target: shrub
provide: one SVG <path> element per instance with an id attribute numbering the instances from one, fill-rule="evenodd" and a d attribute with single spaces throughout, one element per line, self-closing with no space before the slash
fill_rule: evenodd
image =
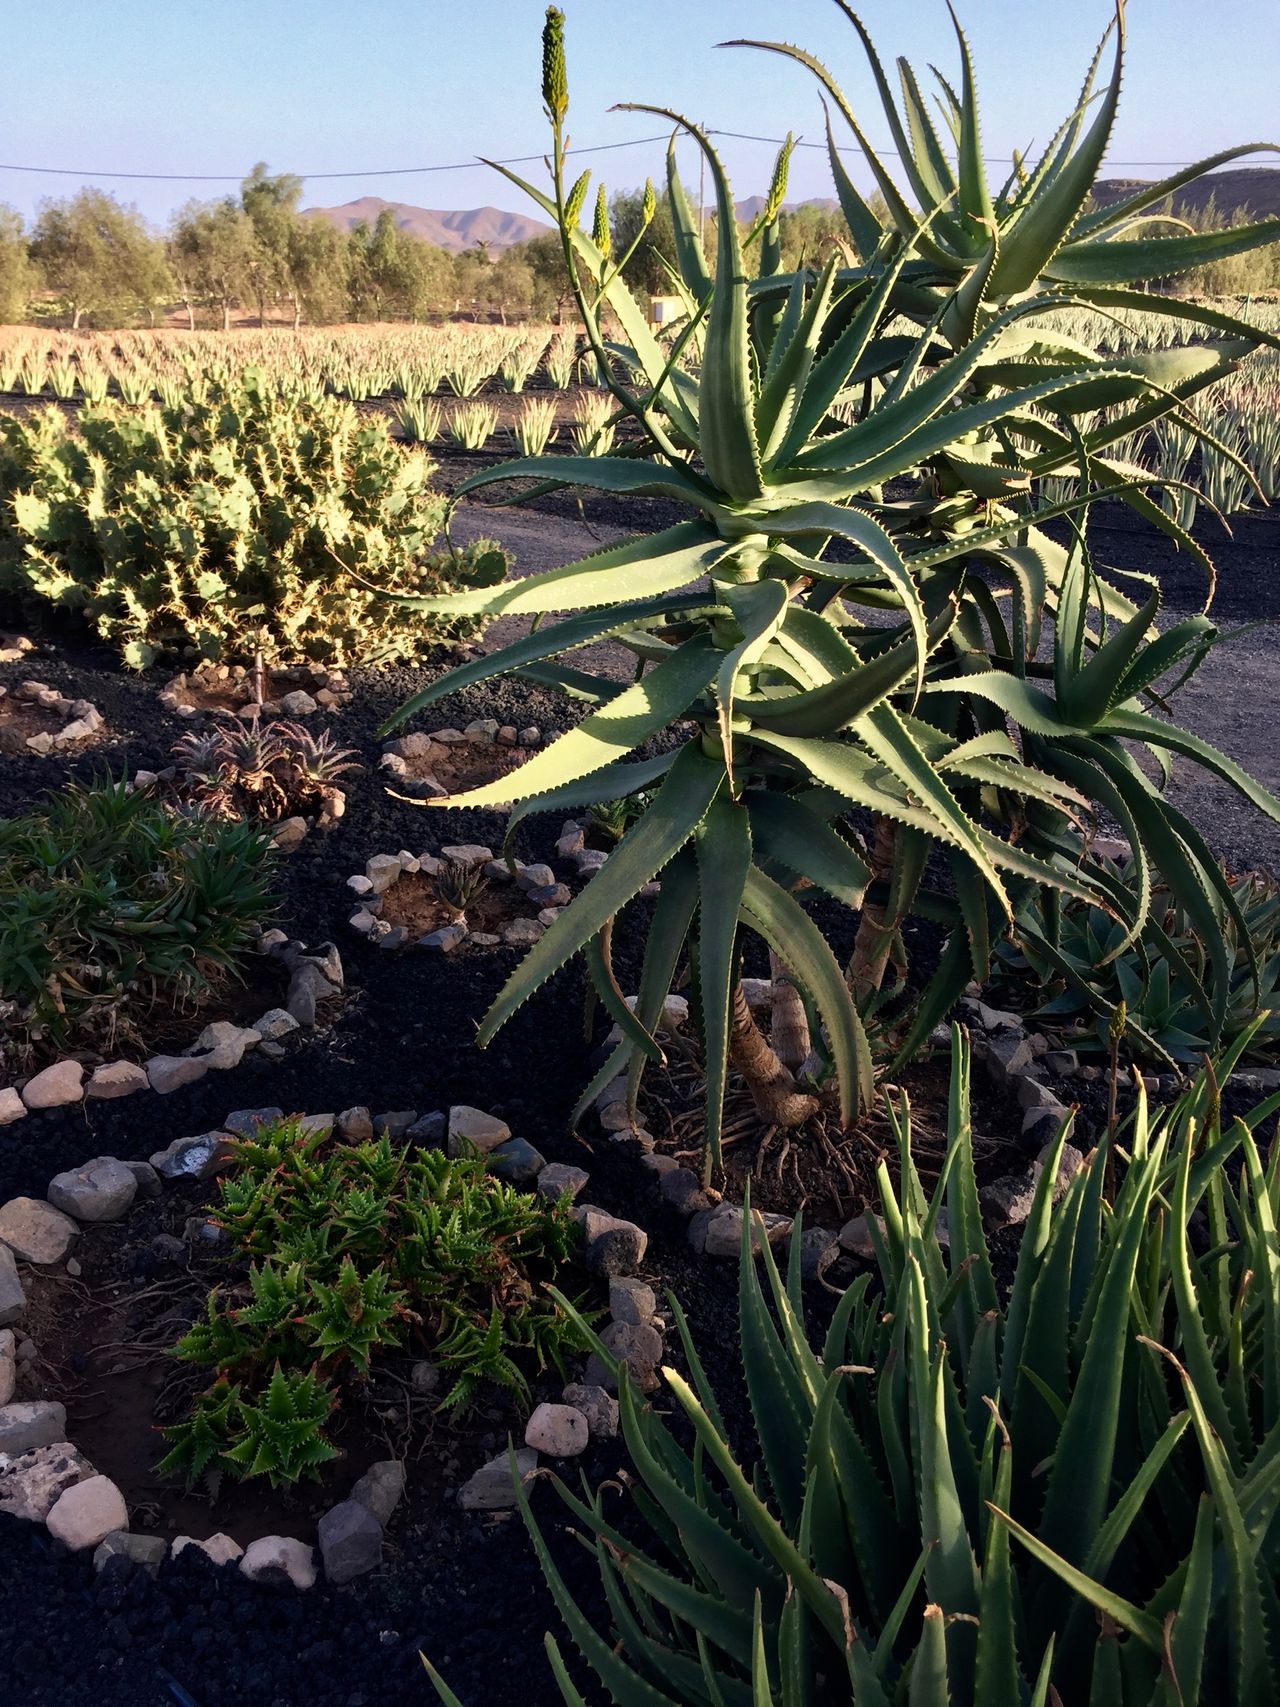
<path id="1" fill-rule="evenodd" d="M 504 577 L 505 557 L 489 543 L 471 545 L 456 556 L 429 551 L 444 519 L 444 501 L 428 487 L 433 466 L 422 453 L 393 445 L 382 422 L 333 397 L 285 394 L 248 369 L 239 378 L 219 377 L 167 404 L 135 408 L 112 400 L 83 410 L 76 428 L 54 410 L 0 420 L 0 484 L 6 533 L 0 537 L 0 585 L 22 597 L 81 612 L 92 629 L 118 646 L 127 663 L 142 668 L 160 652 L 190 646 L 207 658 L 249 657 L 261 649 L 271 658 L 369 662 L 402 655 L 424 642 L 475 632 L 474 620 L 443 621 L 397 612 L 374 594 L 369 581 L 406 593 L 438 592 L 452 585 L 482 585 Z"/>
<path id="2" fill-rule="evenodd" d="M 236 1145 L 235 1159 L 219 1185 L 217 1219 L 249 1266 L 247 1280 L 213 1289 L 204 1314 L 175 1347 L 180 1360 L 216 1370 L 214 1384 L 196 1397 L 189 1419 L 164 1431 L 172 1446 L 160 1469 L 184 1471 L 190 1477 L 267 1474 L 275 1484 L 312 1472 L 332 1455 L 323 1424 L 339 1401 L 339 1387 L 368 1380 L 375 1356 L 413 1344 L 436 1360 L 452 1382 L 441 1408 L 464 1408 L 483 1383 L 495 1383 L 522 1401 L 528 1394 L 527 1369 L 557 1368 L 572 1332 L 564 1306 L 547 1291 L 550 1280 L 578 1243 L 567 1201 L 549 1205 L 488 1176 L 481 1159 L 394 1148 L 388 1138 L 345 1144 L 295 1118 L 267 1124 Z M 284 1419 L 287 1450 L 277 1456 L 271 1418 Z"/>
<path id="3" fill-rule="evenodd" d="M 905 216 L 876 237 L 858 268 L 780 275 L 775 217 L 785 197 L 789 146 L 782 151 L 764 211 L 740 238 L 731 186 L 707 135 L 671 111 L 652 109 L 691 135 L 705 160 L 718 208 L 714 279 L 672 165 L 671 194 L 686 319 L 671 348 L 657 341 L 608 248 L 579 227 L 587 179 L 566 186 L 563 100 L 546 98 L 553 121 L 553 193 L 524 186 L 556 221 L 589 344 L 637 438 L 625 455 L 520 459 L 473 476 L 459 493 L 516 477 L 675 500 L 690 519 L 516 584 L 427 601 L 437 614 L 567 616 L 442 677 L 400 710 L 391 726 L 468 683 L 531 668 L 593 707 L 577 726 L 503 779 L 437 803 L 561 812 L 653 788 L 652 801 L 599 872 L 519 964 L 479 1028 L 482 1045 L 570 956 L 584 951 L 600 998 L 624 1035 L 579 1105 L 625 1072 L 632 1112 L 670 981 L 686 951 L 697 988 L 706 1082 L 704 1174 L 716 1167 L 728 1061 L 745 1077 L 765 1123 L 796 1128 L 817 1110 L 817 1096 L 757 1033 L 738 984 L 740 931 L 761 936 L 803 995 L 819 1082 L 835 1081 L 845 1127 L 875 1096 L 868 1016 L 883 1026 L 888 969 L 905 982 L 904 924 L 914 912 L 942 921 L 951 932 L 935 976 L 896 1041 L 904 1061 L 974 977 L 981 981 L 1025 883 L 1107 905 L 1077 861 L 1071 825 L 1098 803 L 1120 821 L 1144 872 L 1153 864 L 1210 935 L 1236 902 L 1201 838 L 1125 751 L 1133 741 L 1192 757 L 1277 819 L 1280 805 L 1221 753 L 1150 711 L 1217 637 L 1202 615 L 1157 634 L 1160 588 L 1102 572 L 1077 521 L 1065 546 L 1043 530 L 1056 508 L 1034 509 L 1035 482 L 1073 476 L 1062 511 L 1085 510 L 1095 490 L 1113 492 L 1209 562 L 1144 489 L 1154 479 L 1115 457 L 1115 448 L 1229 372 L 1269 335 L 1203 308 L 1160 298 L 1164 311 L 1230 335 L 1200 344 L 1117 355 L 1054 332 L 1051 316 L 1072 302 L 1065 266 L 1087 276 L 1089 303 L 1155 301 L 1096 279 L 1113 262 L 1121 283 L 1141 275 L 1147 241 L 1167 272 L 1179 239 L 1067 245 L 1103 154 L 1119 89 L 1120 63 L 1086 132 L 1080 108 L 1024 182 L 1014 176 L 990 218 L 967 50 L 957 122 L 963 181 L 944 185 L 945 215 Z M 624 1007 L 608 962 L 612 922 L 662 872 L 635 1013 Z M 639 676 L 629 685 L 550 662 L 608 635 L 636 652 Z M 858 915 L 852 954 L 843 966 L 796 895 L 814 885 Z M 874 835 L 860 842 L 847 822 L 851 806 L 873 814 Z M 627 755 L 675 732 L 666 753 L 632 763 Z"/>
<path id="4" fill-rule="evenodd" d="M 566 1628 L 611 1699 L 620 1702 L 825 1704 L 1082 1702 L 1271 1703 L 1280 1666 L 1276 1600 L 1280 1283 L 1274 1216 L 1280 1197 L 1280 1147 L 1265 1169 L 1253 1134 L 1280 1106 L 1277 1096 L 1222 1132 L 1215 1082 L 1206 1075 L 1172 1111 L 1150 1120 L 1144 1098 L 1113 1159 L 1129 1164 L 1112 1203 L 1105 1186 L 1112 1157 L 1105 1142 L 1082 1163 L 1056 1205 L 1053 1190 L 1063 1138 L 1050 1149 L 1010 1285 L 1000 1286 L 982 1230 L 969 1127 L 967 1042 L 955 1034 L 946 1165 L 930 1199 L 913 1165 L 907 1099 L 890 1107 L 899 1147 L 900 1183 L 880 1166 L 882 1229 L 871 1219 L 878 1277 L 862 1276 L 840 1298 L 824 1339 L 811 1344 L 802 1319 L 798 1228 L 785 1284 L 765 1243 L 763 1285 L 744 1235 L 740 1280 L 743 1366 L 755 1436 L 746 1459 L 736 1456 L 677 1307 L 693 1380 L 663 1372 L 685 1430 L 678 1433 L 620 1374 L 622 1419 L 644 1534 L 561 1486 L 574 1522 L 593 1542 L 615 1628 L 609 1635 L 592 1629 L 554 1567 L 521 1488 L 519 1499 Z M 566 1702 L 580 1702 L 551 1637 L 547 1643 Z"/>
<path id="5" fill-rule="evenodd" d="M 1252 1054 L 1274 1056 L 1280 1039 L 1280 887 L 1258 874 L 1228 880 L 1243 928 L 1229 917 L 1211 942 L 1166 887 L 1158 886 L 1149 901 L 1146 924 L 1134 940 L 1126 922 L 1138 915 L 1140 878 L 1105 861 L 1100 864 L 1111 910 L 1077 901 L 1058 907 L 1034 891 L 1017 914 L 1011 940 L 998 947 L 995 971 L 1014 996 L 1034 1005 L 1035 1017 L 1050 1024 L 1078 1023 L 1070 1041 L 1075 1047 L 1109 1052 L 1111 1023 L 1123 1004 L 1126 1040 L 1137 1058 L 1156 1062 L 1199 1062 L 1218 1036 L 1231 1043 L 1247 1030 Z"/>
<path id="6" fill-rule="evenodd" d="M 274 910 L 269 890 L 272 856 L 267 838 L 249 825 L 174 813 L 146 794 L 109 781 L 87 787 L 68 785 L 26 816 L 0 821 L 0 890 L 9 898 L 0 910 L 0 1063 L 14 1071 L 49 1050 L 111 1048 L 135 1039 L 149 1007 L 198 1002 L 220 980 L 232 975 L 252 940 L 252 928 Z"/>

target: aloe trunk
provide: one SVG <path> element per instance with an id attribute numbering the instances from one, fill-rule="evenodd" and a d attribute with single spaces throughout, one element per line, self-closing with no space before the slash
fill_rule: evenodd
<path id="1" fill-rule="evenodd" d="M 760 1117 L 770 1126 L 797 1127 L 818 1111 L 819 1103 L 817 1097 L 799 1090 L 794 1076 L 765 1038 L 752 1017 L 740 981 L 735 981 L 732 997 L 729 1048 L 730 1058 L 746 1083 Z"/>
<path id="2" fill-rule="evenodd" d="M 881 987 L 894 933 L 888 922 L 888 905 L 866 903 L 862 910 L 849 970 L 850 983 L 856 1001 L 860 1003 Z M 876 822 L 870 863 L 873 882 L 888 885 L 891 878 L 897 842 L 896 827 L 892 819 L 883 815 Z"/>
<path id="3" fill-rule="evenodd" d="M 770 1031 L 770 1043 L 783 1065 L 795 1074 L 802 1066 L 810 1054 L 810 1036 L 808 1018 L 801 995 L 789 969 L 775 952 L 770 951 L 769 958 L 772 987 L 772 1009 Z"/>

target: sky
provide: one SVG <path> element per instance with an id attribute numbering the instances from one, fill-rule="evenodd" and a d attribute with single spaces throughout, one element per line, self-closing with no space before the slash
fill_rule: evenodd
<path id="1" fill-rule="evenodd" d="M 302 205 L 334 205 L 369 194 L 443 210 L 488 205 L 534 212 L 517 189 L 484 167 L 385 176 L 385 170 L 541 153 L 548 137 L 540 100 L 541 0 L 60 0 L 56 7 L 0 0 L 6 68 L 0 147 L 0 199 L 32 218 L 40 201 L 94 183 L 132 204 L 159 227 L 187 200 L 231 193 L 254 161 L 308 176 Z M 790 128 L 813 143 L 823 136 L 817 84 L 802 68 L 768 53 L 714 47 L 725 36 L 786 37 L 822 57 L 841 80 L 873 143 L 889 140 L 854 31 L 830 0 L 566 0 L 572 145 L 586 147 L 652 137 L 665 127 L 642 114 L 609 111 L 615 101 L 668 105 L 713 128 L 778 139 Z M 1124 98 L 1105 175 L 1147 177 L 1228 146 L 1280 136 L 1280 0 L 1131 0 Z M 1073 105 L 1092 49 L 1110 17 L 1109 0 L 957 0 L 977 62 L 984 140 L 995 162 L 1045 139 Z M 886 63 L 905 53 L 923 77 L 930 61 L 951 75 L 958 59 L 944 0 L 860 0 L 860 11 Z M 585 158 L 615 190 L 662 173 L 665 145 L 651 142 Z M 719 145 L 739 199 L 766 189 L 775 148 L 723 136 Z M 831 194 L 825 151 L 800 148 L 792 166 L 789 200 Z M 109 173 L 220 174 L 219 182 L 130 182 Z M 66 175 L 33 175 L 14 166 L 70 169 Z M 855 181 L 870 182 L 856 155 L 849 158 Z M 538 163 L 517 169 L 540 178 Z"/>

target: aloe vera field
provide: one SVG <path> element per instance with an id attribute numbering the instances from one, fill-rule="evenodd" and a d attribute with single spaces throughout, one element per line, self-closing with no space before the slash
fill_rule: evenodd
<path id="1" fill-rule="evenodd" d="M 434 211 L 377 197 L 303 208 L 304 178 L 255 167 L 233 194 L 185 203 L 145 117 L 68 131 L 69 152 L 120 149 L 145 211 L 90 182 L 0 222 L 0 1699 L 37 1707 L 551 1707 L 1268 1707 L 1280 1694 L 1280 145 L 1219 132 L 1267 77 L 1265 42 L 1190 162 L 1152 161 L 1186 72 L 1113 0 L 1079 66 L 940 6 L 712 4 L 688 27 L 724 47 L 692 113 L 689 69 L 621 6 L 612 56 L 588 7 L 518 17 L 468 104 L 488 138 L 483 163 L 430 164 L 521 210 Z M 273 125 L 247 61 L 226 124 Z M 465 21 L 419 89 L 449 107 Z M 589 145 L 608 102 L 640 140 Z M 325 0 L 297 43 L 297 83 L 327 26 Z M 1034 112 L 1039 142 L 996 157 Z"/>

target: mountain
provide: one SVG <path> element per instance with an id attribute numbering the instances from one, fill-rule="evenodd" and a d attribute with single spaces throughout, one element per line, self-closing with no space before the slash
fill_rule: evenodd
<path id="1" fill-rule="evenodd" d="M 1219 219 L 1229 219 L 1238 213 L 1254 220 L 1280 216 L 1280 168 L 1251 167 L 1216 172 L 1196 181 L 1177 192 L 1173 199 L 1176 206 L 1200 213 L 1212 199 Z M 1123 199 L 1145 188 L 1145 181 L 1128 179 L 1099 180 L 1094 189 L 1095 202 L 1107 205 Z"/>
<path id="2" fill-rule="evenodd" d="M 454 254 L 483 243 L 496 252 L 548 232 L 552 228 L 542 221 L 489 206 L 468 210 L 434 210 L 372 196 L 367 196 L 336 207 L 306 209 L 308 216 L 326 219 L 340 229 L 349 230 L 362 221 L 372 227 L 383 210 L 391 210 L 397 227 Z"/>
<path id="3" fill-rule="evenodd" d="M 552 228 L 541 220 L 488 206 L 469 210 L 432 210 L 371 195 L 335 207 L 307 209 L 308 216 L 326 219 L 346 231 L 362 220 L 371 226 L 383 210 L 391 210 L 398 227 L 454 254 L 483 242 L 493 253 L 546 233 Z M 1225 220 L 1239 214 L 1254 220 L 1280 216 L 1280 168 L 1250 167 L 1214 173 L 1180 190 L 1174 199 L 1179 207 L 1200 213 L 1212 197 L 1218 217 Z M 1142 179 L 1101 179 L 1094 187 L 1095 202 L 1102 204 L 1118 201 L 1144 187 Z M 736 203 L 738 219 L 746 223 L 755 219 L 766 202 L 764 196 L 754 196 Z M 839 204 L 823 197 L 807 202 L 786 204 L 790 208 L 814 205 L 833 210 Z"/>

